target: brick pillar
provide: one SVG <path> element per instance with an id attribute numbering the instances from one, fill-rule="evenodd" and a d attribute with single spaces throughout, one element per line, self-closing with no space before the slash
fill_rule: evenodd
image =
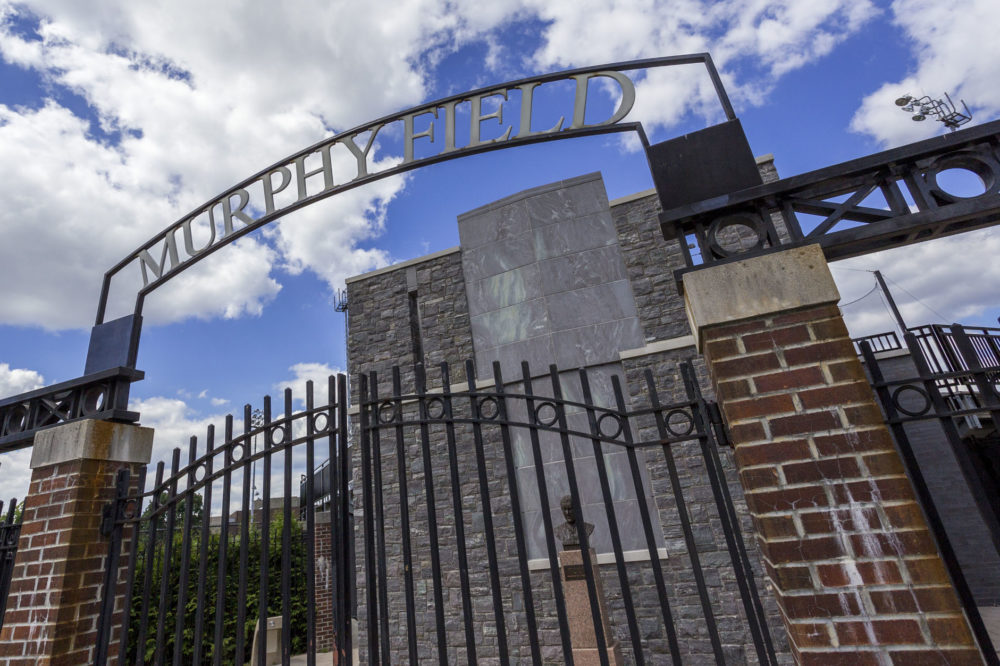
<path id="1" fill-rule="evenodd" d="M 42 431 L 35 436 L 31 461 L 32 476 L 23 514 L 23 520 L 3 629 L 0 633 L 0 666 L 92 664 L 97 640 L 97 621 L 100 609 L 109 543 L 100 533 L 102 508 L 114 499 L 117 470 L 129 466 L 134 478 L 151 457 L 153 429 L 87 419 Z M 124 543 L 122 566 L 127 562 L 128 543 Z M 116 645 L 108 654 L 117 655 Z M 121 613 L 121 603 L 116 603 L 116 610 Z M 114 655 L 108 663 L 115 663 Z"/>
<path id="2" fill-rule="evenodd" d="M 685 297 L 692 326 L 707 361 L 722 410 L 730 427 L 737 463 L 758 540 L 796 658 L 799 664 L 980 664 L 981 657 L 839 312 L 839 296 L 819 246 L 807 246 L 706 269 L 684 275 Z"/>

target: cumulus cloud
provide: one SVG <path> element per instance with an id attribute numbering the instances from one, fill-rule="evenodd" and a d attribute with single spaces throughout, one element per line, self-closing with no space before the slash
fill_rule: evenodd
<path id="1" fill-rule="evenodd" d="M 943 2 L 932 0 L 895 0 L 891 7 L 893 22 L 906 36 L 916 64 L 914 69 L 899 81 L 887 82 L 865 98 L 852 121 L 851 129 L 873 136 L 884 145 L 892 146 L 910 142 L 946 131 L 941 123 L 930 121 L 909 123 L 892 102 L 904 94 L 942 98 L 947 91 L 956 103 L 964 98 L 978 118 L 986 118 L 1000 114 L 1000 88 L 995 84 L 1000 76 L 1000 42 L 995 37 L 996 26 L 1000 24 L 1000 4 L 992 0 L 970 0 Z"/>
<path id="2" fill-rule="evenodd" d="M 45 381 L 42 375 L 36 371 L 28 369 L 11 369 L 9 363 L 0 363 L 0 397 L 16 395 L 42 387 Z"/>
<path id="3" fill-rule="evenodd" d="M 159 7 L 111 0 L 83 5 L 69 0 L 0 1 L 0 59 L 39 74 L 51 95 L 37 108 L 0 107 L 0 142 L 6 159 L 0 165 L 0 222 L 7 236 L 0 250 L 0 275 L 21 285 L 0 316 L 0 324 L 36 324 L 55 329 L 89 325 L 102 272 L 150 236 L 245 176 L 322 137 L 424 100 L 437 85 L 434 69 L 446 54 L 478 40 L 486 46 L 483 66 L 505 75 L 599 62 L 712 49 L 734 96 L 754 102 L 785 72 L 825 55 L 876 11 L 869 0 L 837 0 L 827 3 L 676 0 L 669 3 L 523 0 L 511 3 L 443 2 L 376 3 L 362 12 L 350 5 L 308 0 L 292 12 L 209 6 L 189 0 Z M 336 197 L 335 203 L 294 214 L 262 236 L 242 240 L 155 294 L 146 313 L 150 322 L 167 322 L 182 316 L 231 318 L 258 314 L 279 291 L 281 271 L 313 271 L 334 288 L 347 276 L 387 264 L 392 258 L 369 242 L 383 229 L 386 206 L 406 185 L 399 177 Z M 670 125 L 688 110 L 718 115 L 711 88 L 702 71 L 651 74 L 642 84 L 636 115 L 652 125 Z M 503 47 L 496 36 L 515 23 L 536 32 L 526 53 Z M 112 293 L 115 310 L 129 310 L 137 274 Z"/>
<path id="4" fill-rule="evenodd" d="M 859 299 L 875 285 L 873 274 L 864 271 L 878 268 L 887 279 L 888 285 L 907 325 L 966 323 L 979 321 L 988 326 L 996 326 L 996 321 L 983 321 L 986 310 L 1000 304 L 1000 266 L 997 262 L 961 261 L 962 257 L 993 256 L 1000 250 L 1000 235 L 987 229 L 873 254 L 832 264 L 833 272 L 844 303 Z M 896 326 L 880 293 L 877 289 L 871 295 L 843 308 L 851 334 L 857 336 L 895 330 Z"/>
<path id="5" fill-rule="evenodd" d="M 324 363 L 312 362 L 304 362 L 295 364 L 289 368 L 291 377 L 273 385 L 273 390 L 276 395 L 281 394 L 287 388 L 291 388 L 293 398 L 299 406 L 304 404 L 306 392 L 306 385 L 308 381 L 313 381 L 315 399 L 318 404 L 327 399 L 328 377 L 345 371 Z"/>

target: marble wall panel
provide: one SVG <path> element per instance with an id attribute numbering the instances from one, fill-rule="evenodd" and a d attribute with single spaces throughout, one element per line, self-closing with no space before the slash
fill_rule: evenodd
<path id="1" fill-rule="evenodd" d="M 538 298 L 470 317 L 470 322 L 473 334 L 473 341 L 475 348 L 491 348 L 527 340 L 546 334 L 550 331 L 548 312 L 544 299 Z"/>
<path id="2" fill-rule="evenodd" d="M 530 264 L 483 279 L 467 283 L 469 312 L 473 316 L 519 303 L 542 295 L 537 264 Z"/>
<path id="3" fill-rule="evenodd" d="M 627 275 L 618 245 L 612 245 L 539 261 L 540 277 L 544 289 L 549 293 L 575 289 L 627 279 Z"/>
<path id="4" fill-rule="evenodd" d="M 615 244 L 617 243 L 617 234 L 610 210 L 595 213 L 539 227 L 533 231 L 537 259 L 544 259 Z"/>
<path id="5" fill-rule="evenodd" d="M 637 311 L 628 280 L 621 280 L 616 282 L 601 284 L 590 287 L 547 295 L 545 298 L 553 331 L 577 328 L 586 325 L 636 317 Z"/>

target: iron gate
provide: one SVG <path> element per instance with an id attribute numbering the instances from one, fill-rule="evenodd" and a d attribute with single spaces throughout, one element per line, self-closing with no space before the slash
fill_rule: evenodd
<path id="1" fill-rule="evenodd" d="M 950 326 L 927 326 L 906 331 L 904 338 L 917 374 L 909 377 L 886 379 L 870 343 L 863 340 L 860 345 L 876 393 L 911 480 L 971 626 L 989 663 L 997 663 L 991 640 L 914 451 L 905 425 L 923 421 L 939 422 L 947 447 L 953 454 L 992 543 L 982 546 L 1000 551 L 1000 436 L 997 429 L 1000 422 L 1000 329 L 974 329 L 955 324 Z"/>
<path id="2" fill-rule="evenodd" d="M 584 370 L 562 373 L 554 366 L 538 377 L 523 363 L 521 377 L 511 382 L 494 363 L 491 380 L 477 382 L 471 360 L 463 367 L 466 380 L 454 386 L 446 364 L 430 380 L 419 366 L 405 376 L 397 366 L 387 378 L 372 374 L 359 378 L 360 464 L 353 472 L 361 497 L 358 597 L 363 657 L 368 663 L 575 663 L 668 663 L 776 663 L 775 653 L 719 455 L 708 402 L 701 398 L 690 365 L 682 366 L 686 397 L 681 403 L 662 404 L 651 373 L 645 375 L 640 407 L 629 407 L 616 374 L 602 396 Z M 711 499 L 693 508 L 678 467 L 695 465 L 703 471 Z M 725 536 L 727 557 L 700 554 L 699 532 L 716 522 Z M 678 547 L 665 559 L 661 535 L 665 525 L 679 526 Z M 680 460 L 676 450 L 684 443 L 694 446 Z M 565 524 L 557 507 L 566 494 Z M 659 465 L 661 478 L 646 470 Z"/>
<path id="3" fill-rule="evenodd" d="M 203 443 L 191 437 L 185 464 L 175 448 L 169 469 L 159 462 L 150 485 L 144 471 L 137 479 L 119 474 L 118 496 L 105 521 L 112 542 L 100 624 L 99 664 L 114 650 L 121 664 L 265 664 L 266 627 L 274 624 L 283 664 L 299 653 L 312 665 L 324 651 L 334 650 L 335 663 L 349 663 L 353 639 L 366 663 L 583 663 L 678 663 L 694 661 L 778 663 L 717 446 L 721 424 L 700 394 L 690 366 L 682 366 L 684 401 L 662 403 L 650 372 L 629 408 L 618 376 L 595 388 L 585 370 L 532 376 L 525 364 L 519 381 L 505 381 L 495 365 L 492 381 L 452 384 L 446 364 L 429 381 L 422 367 L 358 377 L 359 405 L 353 428 L 359 451 L 349 447 L 345 377 L 330 378 L 328 401 L 318 407 L 309 383 L 302 410 L 294 411 L 291 391 L 285 391 L 283 414 L 274 416 L 267 398 L 258 420 L 247 405 L 240 433 L 227 417 L 221 444 L 210 427 Z M 704 533 L 713 529 L 726 543 L 717 550 L 706 547 Z M 328 455 L 333 464 L 317 465 L 317 454 Z M 558 517 L 560 500 L 565 501 L 565 524 Z M 292 477 L 301 475 L 301 502 Z M 352 483 L 358 521 L 352 520 Z M 476 376 L 469 361 L 464 376 Z"/>
<path id="4" fill-rule="evenodd" d="M 241 431 L 237 432 L 232 415 L 226 418 L 222 442 L 217 445 L 214 427 L 209 427 L 203 446 L 192 436 L 183 466 L 180 449 L 174 449 L 169 472 L 158 462 L 152 486 L 147 484 L 146 471 L 133 480 L 124 469 L 118 478 L 118 497 L 105 522 L 112 539 L 99 630 L 98 664 L 116 655 L 119 664 L 266 664 L 268 631 L 273 626 L 284 664 L 295 654 L 307 654 L 307 664 L 315 666 L 317 653 L 335 651 L 338 663 L 346 663 L 351 649 L 349 539 L 346 492 L 347 412 L 346 376 L 329 378 L 326 401 L 317 406 L 311 381 L 307 383 L 303 410 L 293 411 L 293 394 L 286 388 L 282 414 L 273 415 L 269 397 L 258 415 L 245 406 Z M 333 477 L 331 511 L 318 511 L 317 455 L 328 456 Z M 293 494 L 293 476 L 303 475 L 305 501 L 297 507 L 298 486 Z M 119 568 L 119 557 L 128 556 L 127 566 Z"/>

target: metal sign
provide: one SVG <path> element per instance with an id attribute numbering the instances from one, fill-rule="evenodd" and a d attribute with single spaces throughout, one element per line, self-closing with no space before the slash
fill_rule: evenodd
<path id="1" fill-rule="evenodd" d="M 140 316 L 145 295 L 218 249 L 284 215 L 331 196 L 377 180 L 439 162 L 498 149 L 566 138 L 625 131 L 637 131 L 644 146 L 649 145 L 640 122 L 623 122 L 635 103 L 635 83 L 625 72 L 667 66 L 703 64 L 707 70 L 727 119 L 736 118 L 709 53 L 640 60 L 578 69 L 515 81 L 459 94 L 393 114 L 340 133 L 296 153 L 255 174 L 191 211 L 135 250 L 105 274 L 96 321 L 96 325 L 104 322 L 111 280 L 128 266 L 139 272 L 143 283 L 136 299 L 135 314 Z M 565 112 L 553 126 L 540 129 L 533 126 L 533 103 L 538 89 L 560 81 L 574 82 L 572 97 L 565 100 Z M 620 95 L 616 110 L 603 120 L 587 123 L 589 85 L 599 79 L 616 86 Z M 402 132 L 404 157 L 395 165 L 377 170 L 371 152 L 380 134 Z M 344 181 L 335 180 L 333 166 L 335 155 L 354 159 L 353 174 Z M 460 146 L 456 140 L 458 105 L 470 116 L 468 141 Z M 423 157 L 416 156 L 415 145 L 425 149 L 429 143 L 439 152 Z M 500 132 L 496 138 L 483 139 L 484 122 Z M 497 108 L 485 114 L 482 106 L 486 100 Z M 509 120 L 517 117 L 517 129 Z"/>

